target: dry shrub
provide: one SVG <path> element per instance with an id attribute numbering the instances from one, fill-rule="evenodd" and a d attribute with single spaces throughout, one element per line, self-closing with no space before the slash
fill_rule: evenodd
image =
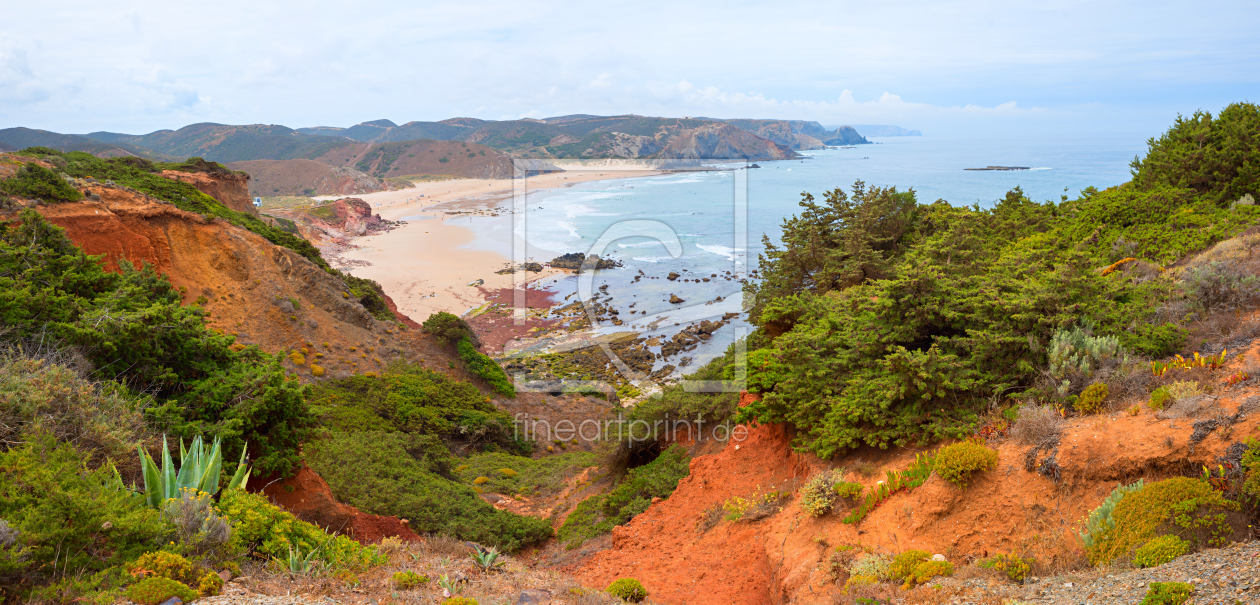
<path id="1" fill-rule="evenodd" d="M 1135 400 L 1144 400 L 1156 383 L 1156 378 L 1151 374 L 1149 362 L 1145 360 L 1136 360 L 1123 365 L 1100 373 L 1097 379 L 1107 385 L 1110 397 L 1104 405 L 1107 411 L 1115 411 L 1126 407 Z"/>
<path id="2" fill-rule="evenodd" d="M 1217 397 L 1204 394 L 1200 394 L 1182 398 L 1174 398 L 1174 402 L 1165 409 L 1156 412 L 1156 417 L 1161 420 L 1166 419 L 1189 418 L 1196 418 L 1206 415 L 1211 415 L 1219 409 L 1219 401 Z"/>
<path id="3" fill-rule="evenodd" d="M 1061 434 L 1064 420 L 1051 406 L 1034 406 L 1026 405 L 1020 408 L 1017 419 L 1010 431 L 1010 436 L 1020 443 L 1027 445 L 1043 445 L 1057 440 Z"/>
<path id="4" fill-rule="evenodd" d="M 700 520 L 697 524 L 697 530 L 702 533 L 708 531 L 720 523 L 726 514 L 724 509 L 721 503 L 717 503 L 705 510 Z"/>
<path id="5" fill-rule="evenodd" d="M 845 591 L 838 591 L 833 598 L 833 604 L 838 605 L 859 605 L 863 603 L 877 602 L 882 603 L 886 602 L 890 603 L 901 595 L 898 586 L 888 583 L 878 583 L 871 585 L 862 585 L 852 586 Z"/>
<path id="6" fill-rule="evenodd" d="M 466 556 L 473 550 L 466 543 L 455 538 L 449 536 L 437 534 L 432 534 L 425 537 L 424 545 L 424 549 L 429 555 L 436 556 L 456 556 L 461 557 Z"/>

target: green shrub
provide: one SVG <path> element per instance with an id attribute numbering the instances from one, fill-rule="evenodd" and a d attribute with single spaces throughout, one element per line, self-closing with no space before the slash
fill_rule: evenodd
<path id="1" fill-rule="evenodd" d="M 866 553 L 857 557 L 850 565 L 848 569 L 851 576 L 856 577 L 871 577 L 880 580 L 889 579 L 892 560 L 889 556 L 880 554 Z"/>
<path id="2" fill-rule="evenodd" d="M 536 459 L 499 452 L 484 452 L 470 455 L 455 473 L 463 480 L 485 477 L 487 481 L 482 485 L 486 490 L 503 494 L 528 494 L 552 495 L 563 490 L 567 481 L 585 468 L 598 465 L 597 455 L 589 452 L 573 451 Z M 500 472 L 510 465 L 515 474 Z"/>
<path id="3" fill-rule="evenodd" d="M 1139 490 L 1145 486 L 1144 480 L 1140 479 L 1132 484 L 1116 486 L 1101 505 L 1092 511 L 1086 521 L 1085 527 L 1079 534 L 1086 549 L 1092 548 L 1100 537 L 1115 527 L 1115 522 L 1112 516 L 1115 508 L 1125 495 Z"/>
<path id="4" fill-rule="evenodd" d="M 1173 402 L 1173 398 L 1170 394 L 1167 386 L 1162 386 L 1151 392 L 1148 404 L 1151 409 L 1158 410 L 1162 410 Z"/>
<path id="5" fill-rule="evenodd" d="M 15 545 L 0 549 L 0 580 L 11 579 L 0 584 L 17 586 L 22 578 L 50 578 L 55 564 L 58 573 L 73 577 L 86 577 L 133 560 L 168 543 L 170 529 L 162 521 L 159 512 L 149 508 L 120 485 L 113 470 L 107 466 L 92 470 L 85 466 L 85 456 L 67 444 L 58 444 L 47 433 L 25 436 L 25 444 L 0 453 L 0 514 L 16 537 Z"/>
<path id="6" fill-rule="evenodd" d="M 1052 339 L 1048 353 L 1050 374 L 1053 378 L 1062 380 L 1073 374 L 1086 377 L 1092 376 L 1095 369 L 1110 360 L 1124 360 L 1128 357 L 1117 336 L 1092 336 L 1093 326 L 1088 324 L 1084 327 L 1078 326 L 1056 332 Z"/>
<path id="7" fill-rule="evenodd" d="M 470 487 L 437 474 L 422 455 L 419 459 L 407 449 L 412 437 L 399 433 L 331 433 L 309 443 L 304 450 L 308 464 L 328 482 L 338 500 L 374 514 L 391 515 L 408 519 L 410 527 L 419 532 L 435 532 L 512 551 L 547 540 L 553 533 L 548 520 L 518 515 L 496 509 L 477 495 Z"/>
<path id="8" fill-rule="evenodd" d="M 473 599 L 459 596 L 455 596 L 447 599 L 442 602 L 442 605 L 479 605 L 477 601 Z"/>
<path id="9" fill-rule="evenodd" d="M 1255 133 L 1260 130 L 1260 110 L 1255 103 L 1237 102 L 1227 106 L 1214 119 L 1210 112 L 1197 111 L 1190 117 L 1178 116 L 1172 127 L 1160 137 L 1149 139 L 1146 157 L 1131 164 L 1134 185 L 1145 189 L 1163 185 L 1191 188 L 1219 205 L 1223 205 L 1248 193 L 1256 194 L 1256 183 L 1260 178 L 1257 159 L 1260 154 L 1260 139 Z"/>
<path id="10" fill-rule="evenodd" d="M 620 483 L 606 494 L 593 496 L 578 504 L 557 532 L 558 539 L 570 548 L 575 548 L 586 540 L 608 532 L 614 527 L 625 523 L 648 508 L 652 498 L 666 498 L 673 493 L 681 479 L 689 474 L 689 462 L 685 447 L 674 445 L 664 451 L 654 460 L 642 466 L 630 469 Z"/>
<path id="11" fill-rule="evenodd" d="M 954 568 L 953 564 L 947 561 L 926 561 L 915 564 L 906 577 L 903 586 L 904 589 L 909 589 L 918 584 L 923 584 L 936 577 L 943 576 L 952 576 L 954 572 Z"/>
<path id="12" fill-rule="evenodd" d="M 973 473 L 988 470 L 996 467 L 998 460 L 998 455 L 997 451 L 982 444 L 972 441 L 963 441 L 946 446 L 937 452 L 934 471 L 942 478 L 953 483 L 961 488 L 966 488 L 969 479 Z"/>
<path id="13" fill-rule="evenodd" d="M 1187 553 L 1191 545 L 1186 541 L 1174 535 L 1165 535 L 1154 538 L 1137 549 L 1133 561 L 1134 565 L 1138 567 L 1153 567 L 1165 564 Z"/>
<path id="14" fill-rule="evenodd" d="M 80 451 L 87 455 L 90 463 L 100 464 L 108 459 L 121 460 L 129 458 L 150 433 L 141 411 L 146 402 L 143 398 L 131 395 L 120 385 L 110 382 L 94 383 L 85 379 L 65 365 L 70 358 L 59 359 L 55 354 L 35 356 L 16 350 L 0 351 L 0 442 L 13 443 L 20 441 L 21 435 L 47 432 L 59 441 L 75 443 Z"/>
<path id="15" fill-rule="evenodd" d="M 124 383 L 134 390 L 151 394 L 155 400 L 144 411 L 151 422 L 166 426 L 171 434 L 188 438 L 201 434 L 218 434 L 223 440 L 229 474 L 248 443 L 254 467 L 261 474 L 288 473 L 297 462 L 297 446 L 305 437 L 310 420 L 299 381 L 286 377 L 279 360 L 254 347 L 233 350 L 234 338 L 207 329 L 200 306 L 183 306 L 179 290 L 149 265 L 140 270 L 121 260 L 119 273 L 108 272 L 94 258 L 86 256 L 57 228 L 32 210 L 26 210 L 17 224 L 0 223 L 0 323 L 8 328 L 4 338 L 57 341 L 82 351 L 99 377 Z"/>
<path id="16" fill-rule="evenodd" d="M 1178 477 L 1146 485 L 1122 497 L 1110 516 L 1112 523 L 1093 536 L 1092 544 L 1087 547 L 1089 558 L 1095 564 L 1107 563 L 1119 557 L 1127 557 L 1139 546 L 1154 538 L 1161 528 L 1168 528 L 1187 540 L 1193 548 L 1222 546 L 1227 542 L 1233 530 L 1228 517 L 1229 513 L 1240 510 L 1239 503 L 1226 498 L 1205 481 L 1183 477 Z"/>
<path id="17" fill-rule="evenodd" d="M 475 332 L 463 318 L 447 312 L 438 312 L 432 314 L 423 322 L 422 329 L 438 338 L 442 342 L 449 346 L 454 346 L 465 338 L 469 339 L 474 347 L 479 348 L 481 344 Z"/>
<path id="18" fill-rule="evenodd" d="M 1157 325 L 1159 310 L 1179 294 L 1152 264 L 1165 265 L 1251 228 L 1260 218 L 1260 206 L 1229 206 L 1225 187 L 1246 187 L 1247 179 L 1223 175 L 1204 165 L 1186 166 L 1164 152 L 1175 147 L 1188 154 L 1200 152 L 1180 123 L 1155 147 L 1135 182 L 1101 191 L 1086 187 L 1076 199 L 1037 203 L 1015 188 L 987 208 L 917 203 L 912 193 L 855 184 L 851 195 L 837 189 L 826 193 L 825 201 L 803 194 L 800 215 L 785 220 L 779 244 L 767 245 L 760 266 L 761 278 L 745 287 L 757 300 L 749 315 L 764 340 L 752 347 L 749 357 L 765 362 L 763 376 L 752 379 L 765 398 L 738 411 L 739 422 L 790 423 L 799 429 L 794 445 L 826 459 L 857 446 L 900 446 L 968 435 L 994 392 L 1027 392 L 1039 386 L 1056 333 L 1089 317 L 1095 337 L 1145 355 L 1168 352 L 1186 336 L 1179 326 Z M 1238 160 L 1224 167 L 1259 166 L 1252 131 L 1236 127 L 1252 119 L 1230 117 L 1228 129 L 1203 123 L 1188 130 L 1212 138 L 1215 151 Z M 1135 271 L 1099 271 L 1127 257 L 1143 261 Z M 1229 114 L 1252 115 L 1256 107 L 1247 103 Z"/>
<path id="19" fill-rule="evenodd" d="M 898 581 L 907 579 L 918 564 L 927 561 L 932 555 L 926 551 L 913 549 L 901 553 L 895 556 L 890 563 L 887 575 L 888 579 Z"/>
<path id="20" fill-rule="evenodd" d="M 172 597 L 178 597 L 186 603 L 196 600 L 198 596 L 197 592 L 185 584 L 165 577 L 158 576 L 144 579 L 129 587 L 126 591 L 127 598 L 141 605 L 159 605 L 166 600 Z"/>
<path id="21" fill-rule="evenodd" d="M 1186 602 L 1194 591 L 1194 587 L 1190 584 L 1181 582 L 1152 582 L 1145 596 L 1139 605 L 1181 605 Z"/>
<path id="22" fill-rule="evenodd" d="M 393 573 L 392 580 L 393 585 L 396 589 L 403 590 L 411 590 L 422 586 L 428 583 L 431 579 L 426 575 L 421 575 L 409 570 Z"/>
<path id="23" fill-rule="evenodd" d="M 472 384 L 452 379 L 418 365 L 394 364 L 378 379 L 361 375 L 327 381 L 312 387 L 309 399 L 313 413 L 334 430 L 354 432 L 365 431 L 405 431 L 411 433 L 432 434 L 469 442 L 485 447 L 501 447 L 517 453 L 528 454 L 532 449 L 532 443 L 517 437 L 513 420 L 507 413 L 496 407 Z"/>
<path id="24" fill-rule="evenodd" d="M 130 572 L 137 576 L 158 576 L 178 581 L 188 585 L 196 583 L 200 578 L 195 567 L 186 559 L 178 554 L 162 551 L 146 553 L 130 564 Z"/>
<path id="25" fill-rule="evenodd" d="M 1260 498 L 1260 441 L 1255 438 L 1249 438 L 1246 443 L 1247 449 L 1241 459 L 1241 464 L 1244 475 L 1244 482 L 1241 490 L 1250 496 Z"/>
<path id="26" fill-rule="evenodd" d="M 992 557 L 984 560 L 980 563 L 981 567 L 994 570 L 1005 574 L 1007 577 L 1016 582 L 1022 583 L 1031 569 L 1033 563 L 1032 559 L 1023 559 L 1017 555 L 1011 554 L 1000 553 Z"/>
<path id="27" fill-rule="evenodd" d="M 82 198 L 80 192 L 67 182 L 58 173 L 33 163 L 32 163 L 23 165 L 14 176 L 0 181 L 0 191 L 12 195 L 49 202 L 69 202 L 76 201 Z"/>
<path id="28" fill-rule="evenodd" d="M 622 601 L 637 603 L 643 601 L 648 595 L 647 591 L 638 580 L 631 578 L 620 578 L 611 583 L 605 591 L 612 596 L 624 600 Z"/>
<path id="29" fill-rule="evenodd" d="M 864 490 L 862 484 L 854 482 L 842 481 L 834 485 L 834 490 L 839 498 L 855 501 L 859 498 Z"/>
<path id="30" fill-rule="evenodd" d="M 1108 388 L 1106 383 L 1096 382 L 1087 387 L 1080 395 L 1074 404 L 1074 407 L 1078 413 L 1085 414 L 1093 414 L 1102 411 L 1104 403 L 1108 394 Z"/>
<path id="31" fill-rule="evenodd" d="M 843 472 L 832 469 L 815 474 L 805 485 L 801 490 L 801 508 L 816 517 L 830 512 L 838 496 L 836 487 L 843 483 Z"/>
<path id="32" fill-rule="evenodd" d="M 222 515 L 233 523 L 232 543 L 264 560 L 279 559 L 286 560 L 292 552 L 309 553 L 318 550 L 318 558 L 329 569 L 363 569 L 386 562 L 386 558 L 371 547 L 366 547 L 345 536 L 330 535 L 317 526 L 298 519 L 290 513 L 273 505 L 263 496 L 236 489 L 223 492 L 219 504 Z"/>
<path id="33" fill-rule="evenodd" d="M 470 340 L 466 337 L 458 341 L 457 348 L 458 354 L 465 363 L 469 371 L 483 380 L 496 392 L 507 397 L 515 397 L 515 390 L 510 380 L 502 368 L 490 358 L 476 349 Z"/>

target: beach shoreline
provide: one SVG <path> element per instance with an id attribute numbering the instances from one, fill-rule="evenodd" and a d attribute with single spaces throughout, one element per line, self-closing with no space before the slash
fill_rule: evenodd
<path id="1" fill-rule="evenodd" d="M 314 199 L 329 200 L 353 197 L 365 200 L 383 219 L 405 222 L 398 228 L 387 232 L 355 238 L 350 247 L 340 251 L 340 257 L 347 261 L 345 269 L 355 276 L 375 280 L 394 301 L 399 311 L 420 323 L 436 312 L 445 311 L 462 317 L 488 305 L 487 292 L 499 292 L 515 288 L 534 289 L 570 275 L 566 270 L 547 267 L 541 272 L 517 273 L 497 273 L 513 265 L 508 255 L 494 251 L 467 248 L 478 235 L 466 225 L 455 224 L 450 219 L 473 213 L 492 218 L 500 217 L 511 230 L 511 212 L 498 213 L 491 210 L 510 201 L 517 187 L 524 185 L 530 193 L 595 181 L 655 176 L 663 173 L 653 170 L 615 170 L 604 167 L 585 168 L 532 176 L 523 182 L 509 179 L 458 179 L 417 183 L 413 188 L 351 196 L 322 196 Z M 544 263 L 551 259 L 535 259 Z"/>

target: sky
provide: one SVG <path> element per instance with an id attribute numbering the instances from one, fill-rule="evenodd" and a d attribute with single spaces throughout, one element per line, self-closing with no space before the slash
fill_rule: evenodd
<path id="1" fill-rule="evenodd" d="M 823 124 L 893 124 L 941 136 L 1072 136 L 1084 132 L 1155 136 L 1177 116 L 1201 109 L 1215 112 L 1232 101 L 1260 101 L 1260 3 L 1226 0 L 1203 5 L 1155 0 L 1100 2 L 1071 1 L 731 2 L 555 2 L 467 0 L 456 2 L 279 2 L 222 0 L 212 3 L 60 0 L 54 3 L 11 3 L 0 22 L 0 128 L 20 126 L 70 133 L 103 130 L 138 134 L 200 122 L 343 126 L 384 117 L 397 123 L 465 116 L 487 119 L 537 118 L 575 113 L 819 120 Z"/>

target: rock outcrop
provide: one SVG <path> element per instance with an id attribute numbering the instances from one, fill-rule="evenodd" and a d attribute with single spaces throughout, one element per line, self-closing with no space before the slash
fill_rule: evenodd
<path id="1" fill-rule="evenodd" d="M 243 173 L 222 171 L 214 174 L 202 172 L 189 172 L 170 170 L 166 170 L 161 173 L 163 177 L 190 184 L 202 192 L 212 197 L 231 209 L 257 216 L 257 210 L 253 205 L 248 184 L 249 176 Z"/>

